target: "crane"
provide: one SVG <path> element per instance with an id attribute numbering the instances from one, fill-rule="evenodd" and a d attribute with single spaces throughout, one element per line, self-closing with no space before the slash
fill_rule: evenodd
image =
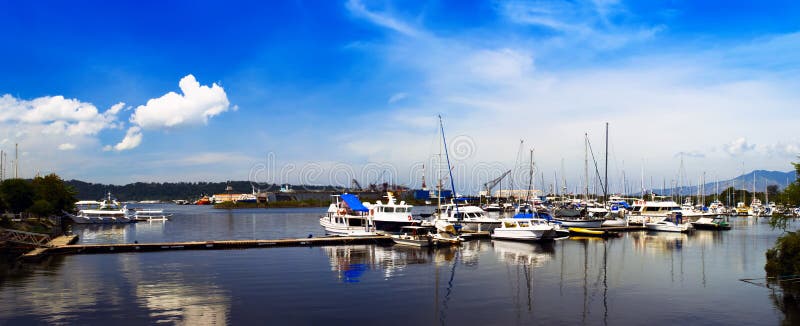
<path id="1" fill-rule="evenodd" d="M 494 179 L 483 184 L 484 188 L 487 193 L 487 196 L 491 196 L 491 190 L 504 178 L 508 175 L 510 174 L 511 170 L 508 170 L 500 176 Z"/>
<path id="2" fill-rule="evenodd" d="M 362 190 L 362 188 L 360 184 L 356 179 L 352 179 L 351 186 L 352 189 L 355 190 Z"/>

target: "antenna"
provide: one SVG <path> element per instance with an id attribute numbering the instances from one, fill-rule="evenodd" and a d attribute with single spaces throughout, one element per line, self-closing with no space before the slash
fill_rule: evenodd
<path id="1" fill-rule="evenodd" d="M 18 153 L 18 143 L 15 143 L 15 152 L 14 171 L 14 177 L 15 179 L 19 178 L 18 171 L 19 164 Z"/>

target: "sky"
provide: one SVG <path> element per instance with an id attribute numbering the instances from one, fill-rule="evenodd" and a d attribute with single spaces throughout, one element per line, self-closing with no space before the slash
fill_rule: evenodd
<path id="1" fill-rule="evenodd" d="M 0 149 L 10 152 L 5 163 L 12 163 L 14 143 L 20 144 L 20 176 L 54 172 L 65 178 L 104 183 L 249 180 L 259 183 L 295 183 L 349 185 L 352 178 L 363 184 L 387 181 L 419 187 L 424 174 L 430 185 L 437 176 L 441 139 L 438 115 L 442 117 L 457 192 L 472 192 L 510 168 L 518 185 L 527 182 L 532 149 L 537 187 L 566 186 L 571 190 L 585 184 L 585 135 L 590 140 L 590 184 L 604 171 L 606 122 L 609 126 L 608 165 L 610 188 L 618 190 L 624 184 L 638 189 L 643 178 L 649 189 L 674 182 L 695 183 L 704 172 L 707 180 L 731 178 L 754 169 L 789 171 L 799 152 L 800 92 L 800 1 L 381 1 L 359 0 L 329 1 L 0 1 Z"/>

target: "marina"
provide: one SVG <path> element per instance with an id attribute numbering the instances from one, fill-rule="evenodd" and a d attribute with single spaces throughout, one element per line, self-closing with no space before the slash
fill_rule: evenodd
<path id="1" fill-rule="evenodd" d="M 171 0 L 166 2 L 116 1 L 4 1 L 0 6 L 0 30 L 9 30 L 0 49 L 0 196 L 0 325 L 424 325 L 800 325 L 800 96 L 800 1 L 757 2 L 510 0 L 448 1 L 365 0 L 237 2 Z"/>
<path id="2" fill-rule="evenodd" d="M 689 234 L 643 231 L 641 226 L 619 228 L 621 237 L 608 239 L 576 236 L 544 243 L 534 243 L 476 238 L 454 247 L 424 248 L 393 244 L 388 237 L 354 239 L 348 244 L 343 242 L 308 244 L 314 241 L 328 241 L 318 219 L 326 208 L 219 211 L 206 206 L 155 205 L 174 214 L 170 221 L 109 225 L 76 225 L 72 230 L 79 242 L 65 248 L 83 249 L 85 254 L 52 254 L 21 269 L 4 266 L 5 281 L 0 282 L 0 323 L 70 323 L 99 324 L 98 313 L 114 311 L 119 317 L 144 323 L 187 321 L 198 323 L 237 323 L 264 317 L 279 323 L 319 323 L 332 317 L 323 307 L 330 301 L 354 302 L 369 297 L 373 307 L 366 311 L 353 304 L 339 307 L 338 323 L 355 322 L 363 318 L 400 318 L 393 301 L 408 302 L 402 323 L 442 324 L 472 323 L 507 324 L 548 322 L 606 324 L 740 323 L 773 324 L 784 318 L 771 299 L 771 290 L 738 279 L 763 277 L 764 250 L 772 246 L 779 232 L 770 228 L 765 219 L 731 217 L 732 231 L 699 231 Z M 233 250 L 161 248 L 164 244 L 205 247 L 207 239 L 230 239 L 230 245 L 248 244 L 253 249 Z M 687 314 L 660 319 L 663 304 Z M 470 311 L 489 308 L 505 312 L 487 319 Z M 290 246 L 271 245 L 258 239 L 289 239 Z M 718 303 L 693 314 L 695 304 L 711 300 Z M 269 305 L 256 305 L 254 299 L 268 293 Z M 319 306 L 300 317 L 290 311 Z M 176 304 L 170 292 L 179 293 L 181 304 Z M 109 300 L 109 286 L 118 300 Z M 51 291 L 63 294 L 53 301 Z M 103 279 L 102 286 L 89 279 Z M 565 307 L 558 302 L 576 302 Z M 430 207 L 419 207 L 415 215 Z M 392 300 L 380 294 L 392 293 Z M 224 247 L 225 240 L 213 244 Z M 298 295 L 298 288 L 309 292 Z"/>

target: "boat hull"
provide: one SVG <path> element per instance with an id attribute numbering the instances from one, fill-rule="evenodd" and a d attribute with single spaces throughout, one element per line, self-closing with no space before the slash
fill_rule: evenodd
<path id="1" fill-rule="evenodd" d="M 542 241 L 551 240 L 556 237 L 556 232 L 552 229 L 543 229 L 539 230 L 523 229 L 519 230 L 500 228 L 496 228 L 493 232 L 491 236 L 493 239 L 497 239 L 521 241 Z"/>
<path id="2" fill-rule="evenodd" d="M 562 227 L 567 227 L 590 228 L 597 228 L 602 227 L 603 223 L 606 220 L 601 219 L 593 220 L 580 220 L 564 219 L 560 219 L 557 218 L 553 220 L 561 223 Z"/>
<path id="3" fill-rule="evenodd" d="M 627 221 L 623 219 L 614 219 L 612 220 L 606 220 L 602 222 L 602 226 L 605 227 L 616 227 L 627 226 Z"/>
<path id="4" fill-rule="evenodd" d="M 417 237 L 419 238 L 411 237 L 393 237 L 393 241 L 398 245 L 417 247 L 428 247 L 432 246 L 433 242 L 430 237 Z"/>
<path id="5" fill-rule="evenodd" d="M 324 217 L 320 219 L 320 225 L 325 229 L 326 233 L 336 235 L 352 235 L 361 232 L 367 232 L 367 227 L 363 225 L 357 225 L 355 226 L 336 223 L 332 223 L 328 218 Z"/>
<path id="6" fill-rule="evenodd" d="M 462 221 L 458 222 L 454 221 L 451 223 L 457 223 L 462 226 L 461 231 L 464 232 L 482 232 L 486 231 L 491 232 L 497 228 L 501 225 L 501 221 Z"/>
<path id="7" fill-rule="evenodd" d="M 675 232 L 684 233 L 689 232 L 693 229 L 691 227 L 684 225 L 674 225 L 654 223 L 647 223 L 645 225 L 647 229 L 652 231 L 671 232 Z"/>
<path id="8" fill-rule="evenodd" d="M 407 226 L 417 226 L 421 225 L 421 221 L 417 220 L 407 221 L 393 221 L 377 220 L 373 220 L 376 230 L 391 232 L 399 232 L 402 227 Z"/>
<path id="9" fill-rule="evenodd" d="M 692 225 L 694 229 L 703 230 L 730 230 L 732 226 L 728 225 L 723 225 L 712 223 L 692 223 Z"/>

